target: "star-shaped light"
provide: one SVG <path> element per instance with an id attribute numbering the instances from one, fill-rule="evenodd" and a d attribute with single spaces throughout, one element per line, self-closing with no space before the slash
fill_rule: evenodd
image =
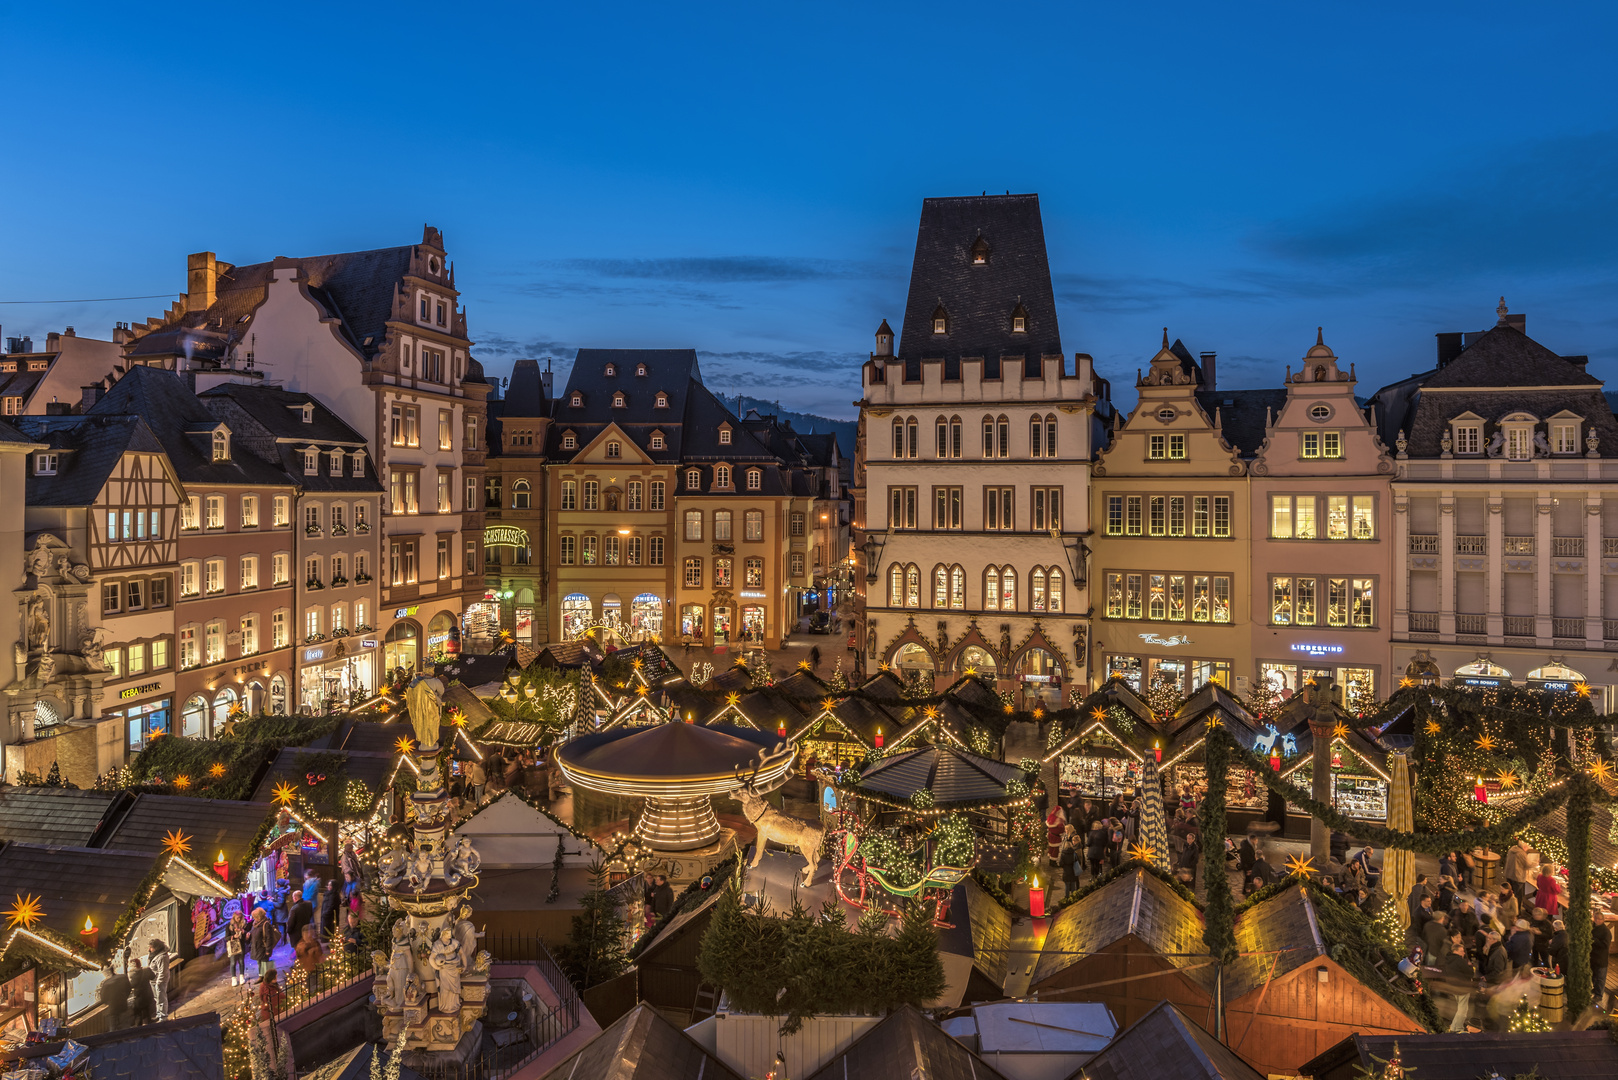
<path id="1" fill-rule="evenodd" d="M 739 701 L 739 692 L 732 691 L 727 694 L 725 700 L 728 705 L 736 705 Z"/>
<path id="2" fill-rule="evenodd" d="M 1003 713 L 1010 714 L 1014 713 L 1014 706 L 1010 703 L 1006 703 L 1003 707 Z"/>
<path id="3" fill-rule="evenodd" d="M 225 765 L 221 763 L 216 763 L 211 766 L 209 771 L 211 776 L 216 779 L 224 776 L 227 770 Z"/>
<path id="4" fill-rule="evenodd" d="M 643 666 L 643 659 L 638 657 L 633 660 L 632 667 L 636 670 L 640 670 Z"/>
<path id="5" fill-rule="evenodd" d="M 1206 728 L 1210 729 L 1214 729 L 1221 726 L 1221 722 L 1217 714 L 1209 717 L 1205 723 Z"/>
<path id="6" fill-rule="evenodd" d="M 1599 758 L 1591 762 L 1587 769 L 1591 776 L 1599 782 L 1607 782 L 1613 777 L 1613 770 L 1610 764 L 1603 759 Z"/>
<path id="7" fill-rule="evenodd" d="M 293 786 L 283 781 L 276 784 L 273 793 L 274 800 L 288 806 L 295 800 L 297 792 Z"/>
<path id="8" fill-rule="evenodd" d="M 939 715 L 939 711 L 936 706 L 928 705 L 923 711 L 925 717 L 929 719 L 936 719 Z"/>
<path id="9" fill-rule="evenodd" d="M 648 692 L 648 688 L 644 685 L 637 685 L 636 690 L 638 696 L 646 696 Z"/>
<path id="10" fill-rule="evenodd" d="M 1129 859 L 1149 863 L 1155 859 L 1155 846 L 1136 843 L 1131 845 L 1128 851 Z"/>
<path id="11" fill-rule="evenodd" d="M 1097 706 L 1091 710 L 1091 717 L 1097 721 L 1101 721 L 1106 719 L 1107 714 L 1104 708 Z"/>
<path id="12" fill-rule="evenodd" d="M 1504 770 L 1497 776 L 1497 783 L 1502 790 L 1508 790 L 1514 787 L 1518 784 L 1519 780 L 1515 774 L 1509 770 Z"/>
<path id="13" fill-rule="evenodd" d="M 829 711 L 835 706 L 835 698 L 828 696 L 822 699 L 821 704 L 822 710 Z"/>
<path id="14" fill-rule="evenodd" d="M 414 747 L 414 743 L 409 737 L 401 736 L 395 741 L 395 750 L 401 754 L 410 752 Z"/>
<path id="15" fill-rule="evenodd" d="M 1429 719 L 1425 725 L 1426 734 L 1435 736 L 1439 734 L 1442 729 L 1440 724 L 1435 720 Z"/>
<path id="16" fill-rule="evenodd" d="M 1399 679 L 1399 684 L 1401 688 L 1408 688 L 1415 685 L 1415 680 L 1407 676 Z"/>
<path id="17" fill-rule="evenodd" d="M 1474 741 L 1478 748 L 1486 753 L 1493 753 L 1496 747 L 1496 742 L 1492 735 L 1485 734 Z"/>
<path id="18" fill-rule="evenodd" d="M 1350 733 L 1349 727 L 1344 723 L 1340 721 L 1335 724 L 1332 734 L 1333 739 L 1344 739 L 1348 737 Z"/>
<path id="19" fill-rule="evenodd" d="M 1313 861 L 1312 857 L 1302 857 L 1294 855 L 1287 860 L 1286 867 L 1290 874 L 1307 877 L 1314 872 Z"/>
<path id="20" fill-rule="evenodd" d="M 191 785 L 191 779 L 187 774 L 182 774 L 174 777 L 173 784 L 175 788 L 182 791 L 188 789 Z"/>
<path id="21" fill-rule="evenodd" d="M 880 671 L 885 672 L 890 671 L 890 665 L 885 661 L 879 664 Z"/>
<path id="22" fill-rule="evenodd" d="M 963 674 L 967 676 L 974 676 L 978 674 L 978 671 L 976 667 L 969 666 L 963 670 Z"/>
<path id="23" fill-rule="evenodd" d="M 191 849 L 190 838 L 184 835 L 177 829 L 173 829 L 166 832 L 162 842 L 163 848 L 172 855 L 181 856 L 187 854 Z"/>
<path id="24" fill-rule="evenodd" d="M 1043 707 L 1036 707 L 1033 711 L 1033 715 L 1036 720 L 1044 717 L 1045 713 Z"/>
<path id="25" fill-rule="evenodd" d="M 1581 682 L 1576 684 L 1574 688 L 1580 697 L 1588 697 L 1591 693 L 1591 688 L 1587 683 Z"/>
<path id="26" fill-rule="evenodd" d="M 734 666 L 739 667 L 746 667 L 746 661 L 744 657 L 738 656 L 735 661 Z"/>
<path id="27" fill-rule="evenodd" d="M 32 928 L 44 915 L 39 896 L 25 896 L 21 894 L 14 894 L 15 903 L 5 912 L 8 922 L 8 927 Z"/>

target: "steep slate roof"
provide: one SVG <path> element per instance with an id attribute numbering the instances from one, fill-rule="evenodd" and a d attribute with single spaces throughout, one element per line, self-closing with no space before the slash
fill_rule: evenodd
<path id="1" fill-rule="evenodd" d="M 82 1074 L 101 1080 L 225 1080 L 220 1016 L 215 1011 L 77 1039 L 88 1050 L 81 1064 Z M 52 1042 L 19 1049 L 25 1060 L 35 1061 L 59 1053 L 65 1043 Z"/>
<path id="2" fill-rule="evenodd" d="M 120 796 L 111 792 L 60 788 L 0 786 L 0 841 L 17 841 L 49 845 L 87 846 Z"/>
<path id="3" fill-rule="evenodd" d="M 150 794 L 139 794 L 128 809 L 115 815 L 97 836 L 93 846 L 155 855 L 163 851 L 163 837 L 171 830 L 178 830 L 193 842 L 187 859 L 196 865 L 207 869 L 221 849 L 225 852 L 227 862 L 237 866 L 248 854 L 252 843 L 272 809 L 268 802 L 248 802 Z"/>
<path id="4" fill-rule="evenodd" d="M 380 492 L 382 488 L 368 452 L 361 472 L 355 473 L 353 450 L 368 450 L 366 439 L 312 395 L 268 386 L 250 386 L 231 383 L 215 387 L 197 396 L 207 410 L 231 429 L 233 447 L 244 446 L 265 460 L 274 463 L 302 489 L 312 492 Z M 321 450 L 315 475 L 305 474 L 303 450 L 312 445 Z M 342 475 L 331 476 L 329 453 L 335 448 L 345 450 Z M 304 405 L 314 406 L 310 424 L 301 420 Z"/>
<path id="5" fill-rule="evenodd" d="M 1041 356 L 1063 356 L 1037 193 L 999 196 L 925 198 L 923 205 L 897 357 L 904 361 L 906 378 L 919 379 L 921 359 L 943 359 L 945 378 L 958 377 L 962 357 L 982 357 L 985 378 L 999 377 L 1001 356 L 1025 356 L 1026 371 L 1036 372 Z M 1027 312 L 1027 333 L 1012 334 L 1012 311 L 1020 303 Z M 948 333 L 933 335 L 933 313 L 941 303 L 948 314 Z M 985 264 L 973 264 L 972 248 L 980 237 L 989 245 Z"/>
<path id="6" fill-rule="evenodd" d="M 938 931 L 940 951 L 970 957 L 977 968 L 995 984 L 1003 986 L 1010 969 L 1011 958 L 1010 949 L 1012 918 L 1009 912 L 990 896 L 968 876 L 955 886 L 951 894 L 947 919 L 954 925 Z"/>
<path id="7" fill-rule="evenodd" d="M 1289 889 L 1241 913 L 1233 926 L 1239 954 L 1237 961 L 1225 969 L 1225 999 L 1228 1003 L 1260 986 L 1269 978 L 1272 982 L 1326 954 L 1326 946 L 1320 935 L 1312 899 L 1301 885 L 1298 889 Z M 1270 957 L 1253 953 L 1276 952 L 1272 974 Z"/>
<path id="8" fill-rule="evenodd" d="M 832 1058 L 807 1080 L 844 1080 L 848 1078 L 906 1078 L 918 1076 L 933 1080 L 1005 1080 L 1001 1074 L 911 1006 L 905 1005 L 865 1033 L 842 1053 Z"/>
<path id="9" fill-rule="evenodd" d="M 1151 873 L 1139 868 L 1123 875 L 1059 911 L 1051 923 L 1042 952 L 1031 979 L 1033 986 L 1131 934 L 1181 970 L 1187 977 L 1211 993 L 1215 977 L 1211 966 L 1200 966 L 1199 956 L 1207 951 L 1202 939 L 1204 923 L 1199 910 Z"/>
<path id="10" fill-rule="evenodd" d="M 1602 381 L 1527 336 L 1523 331 L 1509 324 L 1499 324 L 1467 341 L 1465 348 L 1449 363 L 1434 372 L 1424 383 L 1427 388 L 1583 386 L 1599 388 Z"/>
<path id="11" fill-rule="evenodd" d="M 901 752 L 881 759 L 864 773 L 856 786 L 856 790 L 877 792 L 905 802 L 917 791 L 927 789 L 933 793 L 935 805 L 946 806 L 958 803 L 974 803 L 1007 798 L 1007 783 L 1024 775 L 1018 766 L 992 760 L 950 747 L 930 746 Z"/>
<path id="12" fill-rule="evenodd" d="M 97 926 L 109 931 L 126 911 L 140 884 L 159 861 L 150 853 L 12 843 L 0 848 L 0 878 L 6 892 L 40 896 L 44 914 L 40 924 L 75 941 L 88 916 Z"/>
<path id="13" fill-rule="evenodd" d="M 31 468 L 27 472 L 25 497 L 28 506 L 83 506 L 92 503 L 106 485 L 108 478 L 125 452 L 164 453 L 164 448 L 139 415 L 121 416 L 15 417 L 17 426 L 29 441 L 43 444 L 61 453 L 56 476 L 36 476 Z"/>
<path id="14" fill-rule="evenodd" d="M 0 420 L 0 443 L 30 443 L 34 441 L 9 423 Z"/>
<path id="15" fill-rule="evenodd" d="M 1117 1037 L 1068 1080 L 1161 1080 L 1172 1077 L 1176 1080 L 1261 1080 L 1262 1075 L 1168 1001 L 1162 1001 Z"/>
<path id="16" fill-rule="evenodd" d="M 552 406 L 553 421 L 547 450 L 552 461 L 570 459 L 575 452 L 561 450 L 560 436 L 565 430 L 575 431 L 581 452 L 608 423 L 616 423 L 654 462 L 675 463 L 681 458 L 687 402 L 693 387 L 700 386 L 701 375 L 695 349 L 605 349 L 585 348 L 578 351 L 566 387 Z M 654 429 L 662 431 L 666 439 L 664 451 L 650 451 L 648 438 Z M 616 389 L 625 392 L 626 407 L 612 409 L 612 394 Z M 668 408 L 654 407 L 658 391 L 668 395 Z M 583 404 L 577 407 L 570 403 L 575 390 L 583 395 Z M 648 375 L 636 376 L 637 365 L 645 363 Z M 617 373 L 609 377 L 604 372 L 610 363 Z M 741 424 L 732 417 L 733 427 Z"/>
<path id="17" fill-rule="evenodd" d="M 1535 1067 L 1544 1080 L 1605 1080 L 1618 1074 L 1618 1045 L 1605 1030 L 1536 1032 L 1407 1033 L 1398 1036 L 1354 1034 L 1298 1068 L 1302 1075 L 1351 1078 L 1354 1064 L 1379 1069 L 1371 1055 L 1386 1061 L 1397 1043 L 1404 1068 L 1420 1080 L 1475 1080 L 1494 1070 L 1506 1077 L 1530 1073 Z"/>
<path id="18" fill-rule="evenodd" d="M 582 1049 L 545 1074 L 542 1080 L 743 1080 L 740 1076 L 647 1005 L 642 1003 L 599 1034 Z"/>
<path id="19" fill-rule="evenodd" d="M 1251 390 L 1197 390 L 1195 396 L 1211 420 L 1217 411 L 1221 434 L 1245 459 L 1256 456 L 1267 435 L 1267 426 L 1272 414 L 1279 415 L 1286 402 L 1286 389 L 1255 389 Z"/>
<path id="20" fill-rule="evenodd" d="M 181 374 L 154 367 L 135 366 L 123 375 L 86 414 L 90 416 L 140 416 L 159 441 L 177 475 L 185 484 L 225 485 L 292 486 L 293 480 L 281 469 L 233 442 L 230 460 L 216 463 L 211 460 L 211 432 L 221 422 L 192 391 Z"/>

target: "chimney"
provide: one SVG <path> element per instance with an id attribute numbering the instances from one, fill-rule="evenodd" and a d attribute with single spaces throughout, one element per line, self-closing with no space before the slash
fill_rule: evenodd
<path id="1" fill-rule="evenodd" d="M 117 322 L 112 333 L 112 342 L 117 345 L 123 345 L 129 342 L 132 337 L 127 323 L 121 322 Z"/>
<path id="2" fill-rule="evenodd" d="M 81 411 L 87 411 L 100 400 L 103 386 L 99 383 L 81 386 L 81 400 L 80 405 Z"/>
<path id="3" fill-rule="evenodd" d="M 46 342 L 46 352 L 54 352 L 59 350 L 59 343 L 61 336 L 58 332 L 52 331 L 47 333 Z"/>
<path id="4" fill-rule="evenodd" d="M 76 333 L 74 327 L 68 325 L 62 333 L 62 337 L 72 338 L 76 337 Z"/>
<path id="5" fill-rule="evenodd" d="M 52 401 L 47 403 L 45 407 L 47 416 L 65 416 L 72 415 L 72 407 L 70 402 Z"/>
<path id="6" fill-rule="evenodd" d="M 1216 352 L 1210 351 L 1200 352 L 1200 360 L 1206 389 L 1211 390 L 1216 389 Z"/>
<path id="7" fill-rule="evenodd" d="M 1464 347 L 1464 334 L 1457 333 L 1439 333 L 1435 335 L 1437 343 L 1437 367 L 1443 368 L 1457 357 Z"/>
<path id="8" fill-rule="evenodd" d="M 186 313 L 204 312 L 215 301 L 217 276 L 217 262 L 215 254 L 211 252 L 192 253 L 188 257 L 188 290 L 186 300 Z"/>
<path id="9" fill-rule="evenodd" d="M 1504 325 L 1511 326 L 1526 336 L 1526 313 L 1510 313 L 1505 316 Z"/>
<path id="10" fill-rule="evenodd" d="M 1582 371 L 1586 369 L 1588 361 L 1588 355 L 1568 355 L 1560 358 L 1578 368 Z"/>

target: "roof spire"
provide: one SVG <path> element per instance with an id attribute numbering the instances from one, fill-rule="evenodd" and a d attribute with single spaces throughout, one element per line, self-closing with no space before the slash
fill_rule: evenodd
<path id="1" fill-rule="evenodd" d="M 1501 296 L 1500 301 L 1496 309 L 1498 320 L 1496 325 L 1503 325 L 1507 322 L 1506 317 L 1508 313 L 1508 309 L 1503 296 Z"/>
<path id="2" fill-rule="evenodd" d="M 1163 329 L 1162 344 L 1162 348 L 1169 348 L 1168 331 L 1166 325 Z"/>
<path id="3" fill-rule="evenodd" d="M 1323 327 L 1317 326 L 1317 346 L 1323 345 Z"/>

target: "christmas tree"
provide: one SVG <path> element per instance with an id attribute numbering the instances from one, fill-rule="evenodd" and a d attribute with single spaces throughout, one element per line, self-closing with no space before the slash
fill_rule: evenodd
<path id="1" fill-rule="evenodd" d="M 1402 949 L 1406 932 L 1403 924 L 1398 917 L 1399 904 L 1391 898 L 1383 902 L 1372 922 L 1372 930 L 1380 941 L 1391 951 L 1398 951 Z"/>
<path id="2" fill-rule="evenodd" d="M 1153 672 L 1146 694 L 1147 704 L 1158 718 L 1166 720 L 1177 712 L 1183 703 L 1179 676 L 1159 668 Z"/>
<path id="3" fill-rule="evenodd" d="M 750 687 L 755 688 L 773 685 L 774 679 L 765 656 L 764 650 L 758 649 L 749 653 L 746 664 L 750 677 Z"/>
<path id="4" fill-rule="evenodd" d="M 1260 678 L 1251 685 L 1245 706 L 1251 714 L 1261 720 L 1273 720 L 1278 714 L 1282 701 L 1280 693 L 1264 678 Z"/>
<path id="5" fill-rule="evenodd" d="M 1547 1032 L 1552 1030 L 1550 1025 L 1542 1016 L 1539 1009 L 1524 999 L 1519 1005 L 1512 1017 L 1508 1029 L 1513 1032 Z"/>
<path id="6" fill-rule="evenodd" d="M 843 661 L 840 656 L 836 662 L 834 671 L 827 681 L 827 686 L 831 691 L 838 692 L 847 691 L 849 687 L 849 681 L 843 669 Z"/>
<path id="7" fill-rule="evenodd" d="M 616 900 L 605 889 L 606 870 L 599 862 L 592 866 L 593 889 L 580 900 L 580 913 L 572 917 L 571 931 L 558 951 L 558 962 L 575 985 L 582 990 L 614 978 L 628 968 L 625 946 L 627 926 Z"/>

